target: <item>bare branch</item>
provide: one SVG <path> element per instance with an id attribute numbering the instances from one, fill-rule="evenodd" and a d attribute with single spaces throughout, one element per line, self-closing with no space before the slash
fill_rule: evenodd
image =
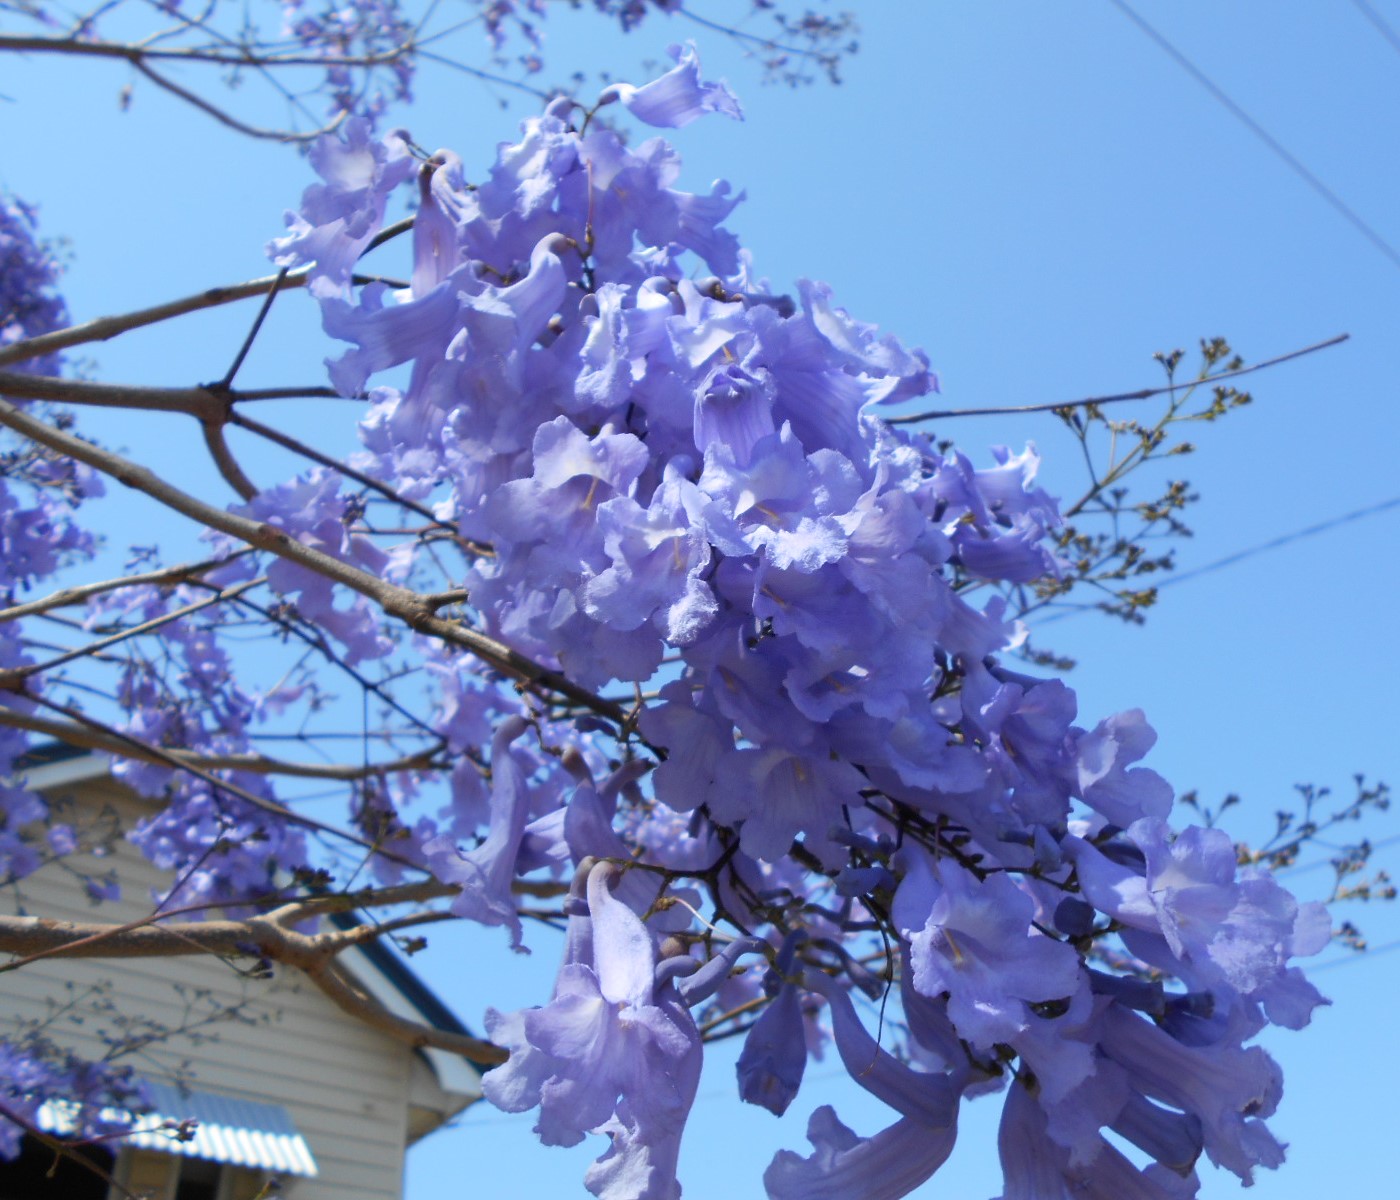
<path id="1" fill-rule="evenodd" d="M 19 691 L 25 679 L 85 656 L 94 655 L 110 646 L 143 634 L 222 602 L 229 600 L 265 582 L 265 576 L 240 583 L 136 625 L 121 630 L 81 647 L 64 652 L 56 657 L 40 663 L 31 663 L 11 668 L 0 670 L 0 690 Z"/>
<path id="2" fill-rule="evenodd" d="M 505 1062 L 509 1056 L 505 1049 L 485 1040 L 416 1023 L 397 1016 L 381 1006 L 372 998 L 352 986 L 327 966 L 305 972 L 327 997 L 344 1011 L 392 1038 L 416 1049 L 430 1047 L 458 1054 L 478 1064 L 497 1065 Z"/>
<path id="3" fill-rule="evenodd" d="M 420 883 L 307 896 L 284 903 L 264 915 L 267 919 L 285 927 L 317 916 L 349 912 L 359 909 L 420 902 L 455 895 L 459 888 L 428 880 Z M 159 907 L 149 915 L 121 925 L 102 925 L 75 941 L 54 940 L 52 944 L 0 965 L 0 974 L 8 973 L 43 959 L 60 955 L 74 958 L 84 949 L 89 957 L 98 954 L 91 947 L 117 935 L 156 924 L 176 916 L 207 912 L 213 908 L 256 907 L 286 899 L 279 892 L 231 900 L 227 898 L 170 908 Z"/>
<path id="4" fill-rule="evenodd" d="M 128 1200 L 145 1200 L 115 1179 L 105 1168 L 66 1141 L 39 1128 L 8 1106 L 0 1102 L 0 1117 L 12 1123 L 33 1139 L 60 1157 L 68 1158 L 84 1169 L 90 1171 L 116 1193 Z"/>
<path id="5" fill-rule="evenodd" d="M 210 505 L 166 482 L 149 469 L 59 429 L 0 398 L 0 424 L 148 495 L 165 507 L 253 546 L 299 564 L 376 602 L 387 615 L 403 622 L 415 631 L 465 649 L 503 673 L 559 695 L 621 725 L 627 714 L 617 705 L 602 698 L 499 641 L 456 621 L 440 617 L 414 591 L 394 584 L 295 539 L 284 530 Z"/>
<path id="6" fill-rule="evenodd" d="M 462 1055 L 480 1063 L 504 1063 L 507 1052 L 487 1041 L 399 1018 L 350 984 L 335 968 L 335 956 L 343 950 L 378 936 L 383 931 L 371 925 L 307 936 L 288 929 L 268 915 L 238 920 L 216 920 L 131 926 L 112 926 L 25 917 L 0 916 L 0 951 L 26 956 L 130 958 L 173 957 L 208 954 L 230 959 L 263 958 L 302 970 L 338 1007 L 393 1038 L 415 1047 L 435 1047 Z M 439 920 L 443 917 L 431 912 L 418 915 L 425 920 Z"/>
<path id="7" fill-rule="evenodd" d="M 272 287 L 268 291 L 261 304 L 252 324 L 233 361 L 224 375 L 215 386 L 216 390 L 224 391 L 228 390 L 251 349 L 269 313 L 277 295 L 288 274 L 288 268 L 284 267 L 278 272 Z"/>
<path id="8" fill-rule="evenodd" d="M 0 953 L 23 955 L 28 962 L 52 957 L 121 959 L 190 956 L 204 953 L 229 958 L 261 956 L 302 968 L 380 936 L 381 926 L 366 924 L 314 934 L 303 934 L 287 928 L 279 914 L 303 913 L 307 904 L 298 903 L 268 914 L 238 919 L 216 919 L 170 922 L 164 914 L 124 925 L 70 921 L 30 916 L 0 916 Z M 434 909 L 417 915 L 432 921 L 441 920 Z M 11 970 L 12 963 L 0 969 Z"/>
<path id="9" fill-rule="evenodd" d="M 127 587 L 147 585 L 173 585 L 193 580 L 209 571 L 229 564 L 251 553 L 249 548 L 228 555 L 198 563 L 180 565 L 61 589 L 46 597 L 0 610 L 0 624 L 23 617 L 81 603 L 95 596 Z"/>
<path id="10" fill-rule="evenodd" d="M 1148 399 L 1160 395 L 1175 393 L 1236 378 L 1335 346 L 1349 340 L 1349 334 L 1343 333 L 1321 342 L 1258 363 L 1180 383 L 1128 392 L 1069 401 L 1019 406 L 1004 406 L 969 409 L 955 409 L 886 417 L 885 422 L 892 425 L 916 423 L 929 420 L 971 416 L 1027 414 Z"/>
<path id="11" fill-rule="evenodd" d="M 243 392 L 230 389 L 225 391 L 209 386 L 181 387 L 157 387 L 115 384 L 60 378 L 0 370 L 0 393 L 14 397 L 88 406 L 180 413 L 217 424 L 226 420 L 230 406 L 242 401 L 303 398 L 343 398 L 331 388 L 317 385 L 300 388 L 261 389 Z"/>
<path id="12" fill-rule="evenodd" d="M 229 485 L 245 502 L 251 501 L 261 490 L 251 482 L 234 456 L 223 431 L 223 422 L 205 421 L 201 424 L 206 446 L 221 475 Z"/>
<path id="13" fill-rule="evenodd" d="M 348 111 L 341 111 L 331 122 L 313 131 L 301 133 L 290 130 L 269 129 L 250 125 L 215 105 L 198 94 L 176 83 L 158 72 L 140 59 L 132 59 L 133 68 L 157 85 L 235 131 L 257 139 L 289 143 L 307 143 L 337 129 L 349 115 Z"/>
<path id="14" fill-rule="evenodd" d="M 256 53 L 251 50 L 213 50 L 194 47 L 164 47 L 98 40 L 0 34 L 0 52 L 53 53 L 83 57 L 101 57 L 139 64 L 143 60 L 196 62 L 239 67 L 269 66 L 280 67 L 367 67 L 389 65 L 413 51 L 412 43 L 405 43 L 382 52 L 362 55 L 335 55 L 317 56 L 301 54 Z"/>
<path id="15" fill-rule="evenodd" d="M 431 522 L 435 526 L 457 533 L 455 526 L 440 519 L 430 508 L 402 495 L 381 481 L 358 471 L 337 459 L 325 454 L 282 432 L 238 413 L 231 413 L 229 419 L 231 423 L 320 465 L 335 471 Z"/>
<path id="16" fill-rule="evenodd" d="M 173 770 L 186 772 L 210 786 L 216 794 L 225 793 L 281 820 L 339 839 L 417 871 L 425 870 L 421 864 L 347 831 L 303 815 L 274 800 L 270 800 L 216 775 L 195 761 L 180 757 L 179 753 L 154 746 L 70 707 L 59 704 L 44 697 L 26 694 L 25 699 L 30 703 L 64 714 L 86 729 L 103 735 L 125 746 L 116 753 L 166 766 Z M 0 708 L 0 723 L 20 724 L 10 719 L 12 710 Z"/>
<path id="17" fill-rule="evenodd" d="M 283 289 L 304 287 L 308 279 L 308 270 L 288 272 L 279 285 L 277 275 L 262 277 L 238 284 L 213 288 L 171 301 L 117 316 L 103 317 L 40 335 L 0 348 L 0 366 L 38 358 L 79 345 L 109 340 L 123 333 L 205 309 L 265 295 L 278 286 Z M 411 227 L 410 218 L 386 227 L 371 242 L 366 252 Z M 356 275 L 351 279 L 356 285 L 375 281 L 376 276 Z M 241 398 L 276 398 L 269 395 L 244 393 Z M 305 395 L 305 389 L 298 389 L 294 395 Z M 328 393 L 339 399 L 339 393 Z"/>
<path id="18" fill-rule="evenodd" d="M 175 769 L 195 769 L 200 772 L 223 771 L 244 771 L 255 774 L 349 782 L 409 770 L 423 770 L 433 767 L 435 750 L 427 749 L 390 761 L 357 765 L 307 763 L 254 754 L 204 755 L 189 750 L 148 747 L 130 736 L 104 733 L 100 730 L 0 706 L 0 726 L 24 729 L 82 748 Z"/>
<path id="19" fill-rule="evenodd" d="M 277 283 L 277 276 L 269 276 L 234 285 L 213 288 L 171 301 L 116 316 L 103 317 L 36 336 L 0 349 L 0 366 L 44 356 L 78 345 L 107 340 L 129 331 L 190 313 L 266 294 Z M 307 273 L 303 271 L 288 275 L 281 287 L 303 287 L 307 280 Z"/>

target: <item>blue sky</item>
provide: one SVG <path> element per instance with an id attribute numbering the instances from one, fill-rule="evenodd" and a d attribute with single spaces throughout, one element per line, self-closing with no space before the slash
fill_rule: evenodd
<path id="1" fill-rule="evenodd" d="M 1393 462 L 1400 439 L 1395 357 L 1400 270 L 1110 1 L 861 3 L 862 45 L 841 88 L 765 89 L 730 47 L 674 18 L 624 42 L 592 21 L 557 12 L 548 27 L 554 65 L 629 65 L 675 37 L 697 35 L 709 73 L 729 76 L 747 106 L 744 124 L 707 120 L 675 135 L 694 188 L 722 176 L 749 194 L 730 222 L 779 288 L 805 275 L 828 280 L 844 307 L 930 352 L 949 408 L 1034 403 L 1144 387 L 1160 379 L 1150 355 L 1220 333 L 1249 359 L 1262 359 L 1348 331 L 1348 344 L 1253 377 L 1255 405 L 1198 435 L 1199 453 L 1173 464 L 1203 496 L 1178 559 L 1184 571 L 1400 495 Z M 1394 507 L 1171 587 L 1143 629 L 1087 615 L 1050 625 L 1036 638 L 1081 662 L 1072 677 L 1086 724 L 1125 707 L 1143 707 L 1161 736 L 1150 763 L 1183 789 L 1244 796 L 1230 830 L 1257 841 L 1301 780 L 1348 789 L 1353 772 L 1400 781 L 1395 720 L 1400 511 Z M 265 272 L 261 248 L 309 178 L 287 151 L 246 142 L 145 88 L 128 115 L 115 110 L 123 69 L 7 60 L 0 111 L 0 185 L 41 204 L 45 231 L 73 242 L 67 289 L 75 315 L 87 318 Z M 1400 245 L 1400 52 L 1366 19 L 1366 7 L 1400 30 L 1400 2 L 1312 4 L 1136 0 L 1133 8 L 1382 237 Z M 1292 1144 L 1289 1164 L 1256 1185 L 1259 1200 L 1376 1193 L 1400 1175 L 1390 1096 L 1400 1040 L 1390 1035 L 1400 919 L 1384 910 L 1356 914 L 1380 952 L 1354 962 L 1328 950 L 1317 982 L 1336 1002 L 1306 1031 L 1269 1042 L 1286 1069 L 1286 1099 L 1273 1127 Z M 719 1053 L 703 1084 L 681 1171 L 688 1200 L 757 1196 L 760 1171 L 777 1146 L 803 1149 L 806 1114 L 826 1101 L 862 1133 L 887 1119 L 829 1067 L 814 1063 L 805 1091 L 782 1122 L 733 1101 L 730 1059 Z M 583 1195 L 578 1179 L 597 1145 L 572 1152 L 540 1150 L 523 1120 L 478 1107 L 411 1156 L 409 1199 Z M 441 933 L 415 965 L 470 1023 L 491 1003 L 506 1008 L 541 1000 L 554 966 L 547 944 L 528 961 L 510 958 L 500 937 Z M 241 338 L 246 315 L 193 318 L 179 329 L 95 350 L 103 378 L 184 384 L 220 375 Z M 445 73 L 420 83 L 420 102 L 401 118 L 421 144 L 452 146 L 481 171 L 520 117 L 479 84 Z M 1074 495 L 1083 473 L 1052 417 L 948 420 L 937 428 L 978 458 L 990 444 L 1037 441 L 1051 493 Z M 301 297 L 286 297 L 245 370 L 248 384 L 317 381 L 326 348 Z M 996 1196 L 995 1101 L 972 1106 L 954 1162 L 919 1195 Z M 100 432 L 133 452 L 188 444 L 183 482 L 207 476 L 196 431 L 125 418 Z M 113 542 L 160 540 L 177 554 L 183 538 L 125 496 L 106 505 Z M 284 418 L 330 445 L 349 445 L 349 413 L 327 406 Z M 1210 1174 L 1201 1193 L 1212 1200 L 1236 1193 L 1234 1178 Z M 1380 819 L 1364 831 L 1377 841 L 1400 835 L 1400 821 Z M 254 475 L 272 482 L 287 464 L 253 457 Z M 1302 891 L 1326 886 L 1326 870 L 1295 875 Z"/>

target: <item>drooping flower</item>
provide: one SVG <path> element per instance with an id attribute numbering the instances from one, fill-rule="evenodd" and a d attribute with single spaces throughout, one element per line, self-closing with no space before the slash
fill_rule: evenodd
<path id="1" fill-rule="evenodd" d="M 715 112 L 741 120 L 742 113 L 737 99 L 724 82 L 713 83 L 701 81 L 699 59 L 693 42 L 683 46 L 676 44 L 668 48 L 668 52 L 677 65 L 668 72 L 644 85 L 616 84 L 604 90 L 600 102 L 619 101 L 637 118 L 650 125 L 669 128 L 682 127 L 708 113 Z"/>

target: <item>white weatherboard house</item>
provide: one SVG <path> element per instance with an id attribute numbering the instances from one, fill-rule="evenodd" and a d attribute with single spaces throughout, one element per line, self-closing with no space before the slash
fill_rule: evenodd
<path id="1" fill-rule="evenodd" d="M 124 1058 L 150 1086 L 157 1119 L 198 1121 L 193 1139 L 183 1143 L 162 1132 L 139 1133 L 115 1146 L 107 1164 L 120 1189 L 65 1161 L 52 1179 L 53 1155 L 35 1146 L 12 1165 L 0 1161 L 0 1200 L 118 1200 L 122 1189 L 157 1200 L 247 1200 L 279 1194 L 289 1200 L 402 1200 L 405 1150 L 481 1096 L 479 1073 L 466 1059 L 434 1048 L 416 1051 L 344 1013 L 294 969 L 276 966 L 271 979 L 252 977 L 211 956 L 112 960 L 51 957 L 0 976 L 0 1037 L 11 1036 L 26 1022 L 45 1022 L 51 1040 L 93 1059 L 103 1056 L 104 1036 L 157 1035 L 142 1050 Z M 84 858 L 79 869 L 116 874 L 122 899 L 94 907 L 64 862 L 50 864 L 0 894 L 0 911 L 78 921 L 127 922 L 150 915 L 150 893 L 170 881 L 120 837 L 106 856 Z M 28 772 L 28 783 L 89 825 L 117 820 L 125 829 L 139 819 L 147 804 L 110 778 L 105 757 L 63 747 Z M 346 980 L 398 1016 L 451 1032 L 467 1032 L 392 950 L 375 942 L 339 956 Z M 63 1113 L 44 1111 L 41 1121 L 62 1132 Z M 275 1177 L 281 1193 L 266 1188 Z"/>

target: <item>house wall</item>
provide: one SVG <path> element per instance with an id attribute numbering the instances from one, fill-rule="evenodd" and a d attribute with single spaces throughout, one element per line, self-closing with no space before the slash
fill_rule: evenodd
<path id="1" fill-rule="evenodd" d="M 315 1179 L 283 1178 L 287 1200 L 400 1200 L 413 1055 L 401 1045 L 345 1015 L 297 972 L 280 969 L 271 981 L 246 978 L 216 958 L 194 955 L 168 959 L 100 960 L 46 959 L 0 977 L 0 1037 L 12 1031 L 17 1021 L 49 1019 L 57 1007 L 73 1003 L 73 1012 L 56 1016 L 48 1032 L 53 1040 L 94 1058 L 103 1055 L 102 1033 L 116 1028 L 121 1019 L 147 1019 L 178 1028 L 190 1010 L 223 1009 L 225 1017 L 188 1035 L 155 1042 L 126 1060 L 141 1074 L 154 1079 L 182 1078 L 193 1088 L 285 1105 L 309 1145 L 321 1172 Z M 27 914 L 79 921 L 124 922 L 143 918 L 151 912 L 150 892 L 169 880 L 120 839 L 113 857 L 70 859 L 72 865 L 101 872 L 115 864 L 124 889 L 120 902 L 91 905 L 64 863 L 50 864 L 21 882 L 19 901 Z M 57 789 L 49 798 L 75 797 L 89 815 L 108 804 L 128 825 L 140 816 L 135 800 L 109 780 L 99 779 Z M 0 911 L 16 912 L 16 894 L 0 890 Z M 104 996 L 86 995 L 94 987 L 107 989 Z M 100 1011 L 108 1001 L 115 1011 Z"/>

